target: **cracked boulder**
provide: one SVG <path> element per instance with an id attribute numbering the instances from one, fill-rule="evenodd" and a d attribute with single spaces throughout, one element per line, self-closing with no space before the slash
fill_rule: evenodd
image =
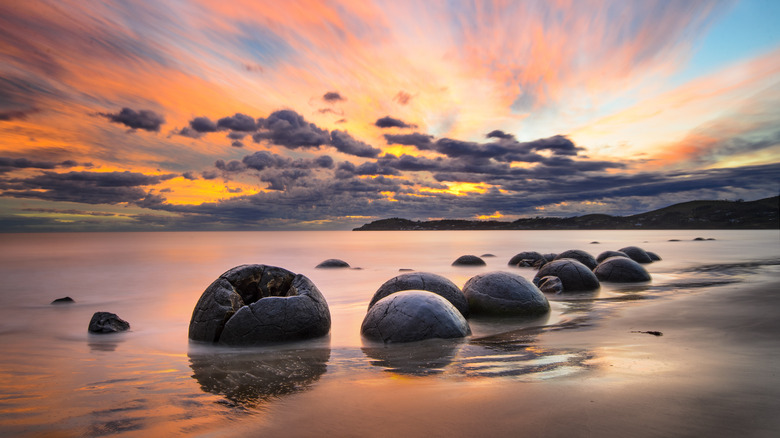
<path id="1" fill-rule="evenodd" d="M 523 277 L 512 273 L 496 271 L 475 276 L 466 282 L 463 289 L 468 301 L 471 312 L 475 315 L 520 316 L 532 316 L 546 314 L 550 309 L 549 302 L 542 292 L 533 284 Z"/>
<path id="2" fill-rule="evenodd" d="M 242 265 L 225 272 L 204 291 L 194 309 L 189 327 L 189 339 L 231 345 L 251 345 L 307 339 L 326 335 L 330 331 L 331 319 L 327 303 L 318 288 L 306 277 L 278 267 L 262 265 Z"/>
<path id="3" fill-rule="evenodd" d="M 577 260 L 564 258 L 556 260 L 546 264 L 540 268 L 533 280 L 534 284 L 539 285 L 542 278 L 548 276 L 554 276 L 559 278 L 563 286 L 563 292 L 584 291 L 588 291 L 598 289 L 600 285 L 599 281 L 593 272 L 586 266 Z"/>
<path id="4" fill-rule="evenodd" d="M 597 278 L 602 281 L 626 283 L 637 282 L 646 282 L 651 280 L 651 276 L 644 267 L 632 259 L 624 257 L 610 257 L 599 264 L 593 271 Z"/>
<path id="5" fill-rule="evenodd" d="M 441 296 L 451 303 L 466 319 L 469 315 L 469 306 L 466 298 L 462 291 L 451 281 L 445 277 L 436 274 L 425 272 L 414 272 L 399 275 L 390 279 L 380 286 L 373 296 L 369 304 L 369 309 L 377 302 L 381 299 L 394 293 L 407 290 L 421 290 L 431 292 Z"/>
<path id="6" fill-rule="evenodd" d="M 584 265 L 590 270 L 594 269 L 598 264 L 596 260 L 592 255 L 585 251 L 581 250 L 567 250 L 557 255 L 554 260 L 564 259 L 565 258 L 570 259 L 574 259 L 578 261 Z"/>
<path id="7" fill-rule="evenodd" d="M 460 338 L 470 334 L 469 325 L 461 313 L 448 301 L 439 295 L 426 291 L 402 291 L 390 295 L 377 301 L 368 311 L 361 325 L 361 334 L 367 339 L 386 343 L 409 342 L 435 338 Z"/>
<path id="8" fill-rule="evenodd" d="M 653 261 L 646 251 L 641 248 L 634 246 L 630 246 L 628 247 L 622 248 L 618 250 L 626 254 L 630 258 L 638 263 L 647 264 Z"/>
<path id="9" fill-rule="evenodd" d="M 517 267 L 521 262 L 527 262 L 522 266 L 532 266 L 536 262 L 544 258 L 542 254 L 538 252 L 534 251 L 524 251 L 513 256 L 508 262 L 508 266 L 513 266 Z"/>

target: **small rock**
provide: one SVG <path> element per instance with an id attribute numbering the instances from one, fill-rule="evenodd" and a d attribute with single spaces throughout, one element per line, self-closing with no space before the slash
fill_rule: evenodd
<path id="1" fill-rule="evenodd" d="M 490 253 L 485 253 L 487 254 L 482 254 L 481 257 L 485 258 L 492 257 L 496 257 L 495 255 Z"/>
<path id="2" fill-rule="evenodd" d="M 51 304 L 66 304 L 75 303 L 75 300 L 68 296 L 60 298 L 59 298 L 52 301 Z"/>
<path id="3" fill-rule="evenodd" d="M 452 263 L 452 266 L 484 266 L 487 264 L 481 258 L 473 255 L 462 255 Z"/>
<path id="4" fill-rule="evenodd" d="M 93 315 L 89 324 L 88 331 L 94 333 L 110 333 L 128 330 L 131 326 L 128 322 L 123 320 L 113 313 L 107 312 L 95 312 Z"/>
<path id="5" fill-rule="evenodd" d="M 321 268 L 319 269 L 328 268 L 348 268 L 351 266 L 346 262 L 339 259 L 327 259 L 316 266 L 315 268 Z"/>

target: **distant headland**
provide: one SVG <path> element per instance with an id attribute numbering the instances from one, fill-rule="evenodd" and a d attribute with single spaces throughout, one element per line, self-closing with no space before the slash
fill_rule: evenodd
<path id="1" fill-rule="evenodd" d="M 550 217 L 525 218 L 510 222 L 469 220 L 449 220 L 415 221 L 399 218 L 393 218 L 374 221 L 352 230 L 355 231 L 432 230 L 525 230 L 632 229 L 780 229 L 780 196 L 751 201 L 702 200 L 681 203 L 645 213 L 628 216 L 614 216 L 603 214 L 592 214 L 564 218 Z"/>

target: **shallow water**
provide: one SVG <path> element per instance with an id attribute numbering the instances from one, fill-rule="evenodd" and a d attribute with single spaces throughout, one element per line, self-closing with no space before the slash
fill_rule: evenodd
<path id="1" fill-rule="evenodd" d="M 204 435 L 237 435 L 251 431 L 283 431 L 287 435 L 308 436 L 330 431 L 339 435 L 429 434 L 432 418 L 458 426 L 438 428 L 439 433 L 468 435 L 460 410 L 512 416 L 537 410 L 535 399 L 572 408 L 570 400 L 633 384 L 661 400 L 696 396 L 698 387 L 716 383 L 728 388 L 724 411 L 746 394 L 732 388 L 740 378 L 742 388 L 750 388 L 750 375 L 729 376 L 712 359 L 708 345 L 696 344 L 727 322 L 702 320 L 694 310 L 706 297 L 721 291 L 752 298 L 748 292 L 771 283 L 780 271 L 780 234 L 776 231 L 661 231 L 255 232 L 35 234 L 0 235 L 0 431 L 0 435 Z M 436 340 L 388 347 L 364 343 L 358 331 L 373 291 L 404 268 L 441 274 L 461 286 L 473 275 L 494 270 L 511 271 L 532 279 L 534 269 L 507 267 L 506 262 L 520 251 L 558 252 L 578 248 L 594 254 L 634 244 L 659 254 L 664 260 L 646 266 L 654 279 L 648 285 L 603 284 L 598 292 L 550 296 L 552 313 L 537 319 L 470 319 L 473 335 L 461 340 Z M 309 276 L 329 302 L 334 326 L 327 338 L 272 347 L 238 349 L 190 344 L 186 331 L 194 304 L 208 284 L 229 268 L 247 263 L 275 265 Z M 641 415 L 613 431 L 647 436 L 668 435 L 668 427 L 640 428 L 644 421 L 669 425 L 678 417 L 662 409 L 653 415 L 643 403 Z M 90 336 L 85 329 L 94 311 L 112 311 L 132 324 L 129 333 Z M 728 353 L 733 368 L 750 370 L 757 359 L 778 366 L 777 355 L 743 341 L 743 351 Z M 777 308 L 721 303 L 749 323 L 738 325 L 738 334 L 773 317 Z M 548 436 L 578 431 L 584 420 L 574 418 L 569 428 L 525 419 L 522 424 Z M 655 386 L 654 377 L 668 377 L 685 369 L 691 394 Z M 658 326 L 631 326 L 629 314 L 646 309 L 661 312 Z M 488 254 L 486 267 L 452 267 L 450 263 L 462 254 Z M 341 258 L 360 270 L 318 270 L 313 267 L 327 258 Z M 691 372 L 685 351 L 695 351 L 703 366 Z M 511 422 L 488 427 L 496 435 L 512 435 Z M 67 295 L 77 300 L 73 305 L 50 305 L 50 301 Z M 388 415 L 404 415 L 404 425 L 393 424 Z M 606 412 L 588 410 L 582 414 L 593 420 Z M 663 331 L 662 337 L 632 332 Z M 716 239 L 695 242 L 695 236 Z M 768 378 L 756 371 L 755 379 Z"/>

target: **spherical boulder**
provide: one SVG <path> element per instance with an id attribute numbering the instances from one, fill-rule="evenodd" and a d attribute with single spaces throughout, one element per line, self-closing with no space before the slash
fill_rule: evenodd
<path id="1" fill-rule="evenodd" d="M 91 319 L 88 327 L 88 331 L 94 333 L 113 333 L 127 330 L 130 328 L 130 324 L 113 313 L 107 312 L 95 312 Z"/>
<path id="2" fill-rule="evenodd" d="M 534 251 L 526 251 L 519 253 L 512 257 L 509 261 L 507 266 L 517 266 L 521 261 L 528 260 L 529 262 L 529 266 L 533 265 L 533 263 L 543 258 L 543 256 L 541 253 Z"/>
<path id="3" fill-rule="evenodd" d="M 654 252 L 646 251 L 646 252 L 650 258 L 653 262 L 662 260 L 660 256 Z"/>
<path id="4" fill-rule="evenodd" d="M 624 253 L 630 258 L 636 262 L 645 264 L 652 263 L 652 260 L 648 254 L 641 248 L 634 246 L 629 246 L 618 250 Z"/>
<path id="5" fill-rule="evenodd" d="M 348 268 L 351 266 L 346 262 L 339 259 L 328 259 L 318 264 L 315 268 L 323 269 L 340 268 Z"/>
<path id="6" fill-rule="evenodd" d="M 451 281 L 445 277 L 436 274 L 425 272 L 413 272 L 399 275 L 388 280 L 380 286 L 373 296 L 369 304 L 369 309 L 378 301 L 387 296 L 400 291 L 411 290 L 421 290 L 431 292 L 441 296 L 451 303 L 466 319 L 469 315 L 469 307 L 467 299 L 461 290 Z"/>
<path id="7" fill-rule="evenodd" d="M 596 267 L 598 263 L 594 257 L 586 251 L 580 250 L 567 250 L 557 255 L 553 260 L 565 259 L 563 258 L 573 259 L 577 260 L 591 270 Z"/>
<path id="8" fill-rule="evenodd" d="M 617 282 L 623 283 L 632 282 L 644 282 L 652 280 L 649 274 L 639 263 L 629 258 L 623 257 L 610 257 L 599 264 L 593 271 L 596 276 L 600 281 Z"/>
<path id="9" fill-rule="evenodd" d="M 559 293 L 563 292 L 563 284 L 559 278 L 555 276 L 546 276 L 539 279 L 538 286 L 541 291 L 545 293 L 559 294 Z"/>
<path id="10" fill-rule="evenodd" d="M 361 325 L 361 333 L 366 339 L 388 343 L 417 341 L 434 338 L 455 338 L 467 336 L 471 333 L 468 323 L 460 312 L 448 301 L 439 295 L 426 291 L 402 291 L 390 295 L 377 301 L 368 311 Z"/>
<path id="11" fill-rule="evenodd" d="M 523 277 L 512 273 L 496 271 L 475 276 L 468 280 L 464 286 L 464 293 L 469 303 L 470 311 L 475 315 L 526 316 L 540 315 L 549 312 L 550 308 L 548 300 L 536 286 Z"/>
<path id="12" fill-rule="evenodd" d="M 306 277 L 278 267 L 254 264 L 238 266 L 224 273 L 204 291 L 194 309 L 189 326 L 189 339 L 231 345 L 253 345 L 313 338 L 326 335 L 330 331 L 331 319 L 327 303 L 318 288 Z"/>
<path id="13" fill-rule="evenodd" d="M 452 266 L 484 266 L 487 264 L 481 258 L 473 255 L 462 255 L 452 263 Z"/>
<path id="14" fill-rule="evenodd" d="M 559 259 L 548 263 L 541 267 L 534 278 L 533 283 L 538 285 L 542 277 L 551 276 L 558 277 L 562 283 L 564 292 L 581 291 L 588 291 L 598 289 L 601 285 L 593 272 L 580 262 L 574 259 Z"/>
<path id="15" fill-rule="evenodd" d="M 610 257 L 623 257 L 630 258 L 627 254 L 620 251 L 604 251 L 597 256 L 596 259 L 597 262 L 600 263 Z"/>

